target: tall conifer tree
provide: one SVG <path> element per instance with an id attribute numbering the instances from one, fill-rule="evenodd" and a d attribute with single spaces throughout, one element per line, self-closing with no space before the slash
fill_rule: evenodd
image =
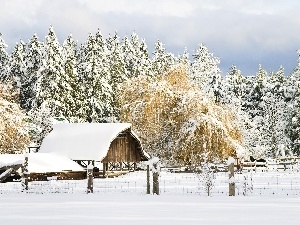
<path id="1" fill-rule="evenodd" d="M 24 73 L 23 79 L 21 79 L 20 100 L 21 107 L 27 111 L 30 111 L 33 107 L 33 105 L 36 101 L 36 88 L 39 71 L 42 65 L 42 61 L 43 43 L 38 40 L 38 37 L 35 33 L 30 40 L 28 42 L 27 46 L 27 50 L 25 58 L 25 65 L 26 69 Z"/>
<path id="2" fill-rule="evenodd" d="M 0 81 L 5 82 L 7 82 L 7 80 L 9 76 L 9 54 L 7 52 L 7 47 L 8 47 L 2 38 L 2 34 L 0 32 Z"/>
<path id="3" fill-rule="evenodd" d="M 106 49 L 105 42 L 99 30 L 94 37 L 91 33 L 83 47 L 82 45 L 80 56 L 81 57 L 79 67 L 80 78 L 84 86 L 84 90 L 85 100 L 83 108 L 85 112 L 85 116 L 84 120 L 90 122 L 106 122 L 111 120 L 112 106 L 112 88 L 110 84 L 110 75 L 106 57 L 107 52 Z"/>

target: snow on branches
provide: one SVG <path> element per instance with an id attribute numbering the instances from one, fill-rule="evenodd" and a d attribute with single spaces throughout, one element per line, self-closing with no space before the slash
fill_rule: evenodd
<path id="1" fill-rule="evenodd" d="M 222 159 L 236 154 L 236 149 L 240 146 L 242 137 L 241 133 L 236 123 L 236 119 L 231 110 L 221 105 L 216 103 L 205 95 L 204 92 L 194 87 L 188 78 L 187 70 L 184 66 L 180 65 L 170 70 L 165 74 L 152 78 L 145 76 L 141 76 L 137 78 L 132 78 L 123 85 L 122 92 L 119 99 L 123 106 L 121 109 L 121 121 L 132 123 L 134 128 L 141 138 L 145 149 L 153 155 L 158 156 L 168 161 L 187 165 L 201 162 L 201 156 L 203 152 L 209 152 L 211 157 Z"/>
<path id="2" fill-rule="evenodd" d="M 12 94 L 11 88 L 0 83 L 0 153 L 19 153 L 24 151 L 26 147 L 30 142 L 28 133 L 26 127 L 25 115 L 20 108 L 20 106 L 15 102 L 17 97 L 13 92 Z"/>

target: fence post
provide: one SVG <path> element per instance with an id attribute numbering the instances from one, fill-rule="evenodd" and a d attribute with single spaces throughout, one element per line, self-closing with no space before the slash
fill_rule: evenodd
<path id="1" fill-rule="evenodd" d="M 93 165 L 91 164 L 89 164 L 87 168 L 87 183 L 88 181 L 87 186 L 87 194 L 92 193 L 93 193 Z"/>
<path id="2" fill-rule="evenodd" d="M 152 169 L 153 175 L 153 194 L 159 195 L 159 169 L 160 169 L 158 165 L 159 162 L 159 158 L 155 157 L 152 160 L 152 165 L 153 165 Z"/>
<path id="3" fill-rule="evenodd" d="M 235 196 L 235 187 L 234 170 L 234 161 L 235 161 L 233 157 L 229 157 L 227 162 L 228 166 L 229 180 L 229 196 Z"/>
<path id="4" fill-rule="evenodd" d="M 107 176 L 106 175 L 107 165 L 108 164 L 104 162 L 102 163 L 103 165 L 103 177 Z"/>
<path id="5" fill-rule="evenodd" d="M 23 191 L 27 192 L 28 190 L 28 180 L 29 176 L 28 165 L 28 160 L 29 154 L 27 153 L 25 153 L 25 157 L 24 164 L 22 166 L 22 192 L 25 192 Z"/>
<path id="6" fill-rule="evenodd" d="M 150 194 L 150 165 L 147 165 L 147 194 Z"/>

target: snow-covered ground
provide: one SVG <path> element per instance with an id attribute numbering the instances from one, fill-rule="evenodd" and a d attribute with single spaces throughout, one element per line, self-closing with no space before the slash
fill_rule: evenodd
<path id="1" fill-rule="evenodd" d="M 242 195 L 244 188 L 244 174 L 236 174 L 237 187 L 236 189 L 237 197 L 228 197 L 228 173 L 217 173 L 211 197 L 207 197 L 197 177 L 192 173 L 176 173 L 160 172 L 160 195 L 146 195 L 146 171 L 140 171 L 125 175 L 121 177 L 94 180 L 94 194 L 86 194 L 86 180 L 76 181 L 63 181 L 51 180 L 47 182 L 31 182 L 29 193 L 20 193 L 20 183 L 8 183 L 0 184 L 0 225 L 6 225 L 10 224 L 15 225 L 20 224 L 24 225 L 59 224 L 67 225 L 82 224 L 136 224 L 140 225 L 149 224 L 239 224 L 300 224 L 300 177 L 298 172 L 286 171 L 279 172 L 247 173 L 249 188 L 253 183 L 253 192 L 250 187 L 246 196 Z"/>

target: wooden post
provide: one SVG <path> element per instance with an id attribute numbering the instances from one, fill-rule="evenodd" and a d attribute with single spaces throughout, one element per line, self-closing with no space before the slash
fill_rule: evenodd
<path id="1" fill-rule="evenodd" d="M 159 195 L 159 169 L 158 164 L 159 160 L 158 158 L 154 158 L 153 161 L 153 166 L 152 170 L 153 174 L 153 194 Z"/>
<path id="2" fill-rule="evenodd" d="M 150 167 L 151 166 L 147 165 L 147 194 L 150 194 Z"/>
<path id="3" fill-rule="evenodd" d="M 137 163 L 135 161 L 134 163 L 134 171 L 136 171 L 137 167 Z"/>
<path id="4" fill-rule="evenodd" d="M 92 193 L 93 193 L 93 165 L 91 164 L 89 164 L 87 168 L 87 183 L 88 181 L 87 186 L 87 194 Z"/>
<path id="5" fill-rule="evenodd" d="M 22 167 L 22 192 L 25 192 L 23 191 L 27 192 L 28 190 L 28 181 L 29 177 L 28 164 L 28 153 L 25 153 L 25 158 L 24 163 Z"/>
<path id="6" fill-rule="evenodd" d="M 130 162 L 126 162 L 129 164 L 127 164 L 128 170 L 129 172 L 131 169 L 131 167 Z"/>
<path id="7" fill-rule="evenodd" d="M 228 161 L 228 165 L 229 181 L 229 196 L 235 196 L 235 188 L 234 171 L 234 158 L 230 157 L 229 157 Z"/>
<path id="8" fill-rule="evenodd" d="M 107 163 L 104 162 L 103 165 L 103 177 L 105 177 L 107 168 Z"/>

